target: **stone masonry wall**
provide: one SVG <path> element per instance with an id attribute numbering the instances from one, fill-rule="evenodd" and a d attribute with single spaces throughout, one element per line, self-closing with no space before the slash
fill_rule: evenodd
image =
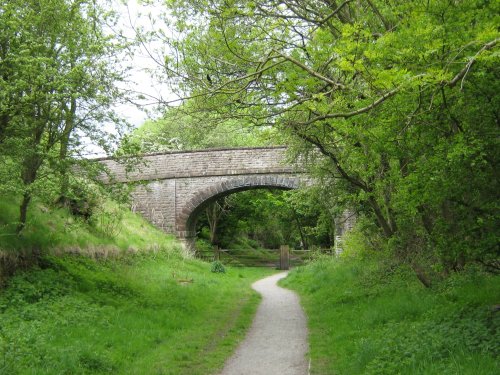
<path id="1" fill-rule="evenodd" d="M 113 178 L 112 182 L 141 182 L 132 193 L 132 209 L 140 213 L 154 225 L 169 233 L 173 233 L 181 237 L 187 236 L 191 231 L 186 222 L 192 217 L 191 213 L 205 200 L 211 199 L 212 194 L 223 194 L 227 192 L 259 187 L 297 188 L 298 184 L 294 176 L 298 173 L 297 168 L 286 162 L 285 156 L 286 148 L 282 147 L 261 148 L 214 149 L 188 152 L 172 152 L 144 155 L 137 167 L 128 172 L 124 162 L 110 159 L 98 159 L 107 166 Z M 102 176 L 103 180 L 111 182 L 107 176 Z"/>
<path id="2" fill-rule="evenodd" d="M 294 167 L 285 161 L 285 147 L 271 147 L 269 148 L 246 148 L 224 149 L 214 149 L 186 152 L 171 152 L 145 155 L 141 157 L 142 161 L 133 171 L 127 173 L 125 165 L 111 159 L 98 159 L 109 168 L 117 182 L 126 182 L 208 176 L 220 176 L 250 174 L 287 173 L 293 173 Z"/>

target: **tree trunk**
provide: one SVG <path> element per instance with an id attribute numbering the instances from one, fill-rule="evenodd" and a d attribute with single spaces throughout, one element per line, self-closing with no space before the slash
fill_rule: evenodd
<path id="1" fill-rule="evenodd" d="M 37 150 L 43 135 L 44 126 L 40 126 L 35 128 L 33 140 L 30 150 L 26 150 L 27 154 L 24 158 L 22 165 L 21 177 L 24 187 L 23 199 L 20 208 L 19 224 L 15 232 L 19 235 L 26 225 L 27 213 L 28 207 L 32 197 L 30 189 L 31 186 L 35 181 L 37 177 L 38 171 L 43 161 L 43 157 Z"/>
<path id="2" fill-rule="evenodd" d="M 422 224 L 428 235 L 432 235 L 433 223 L 431 216 L 428 213 L 424 206 L 420 205 L 417 208 L 418 212 L 420 213 Z"/>
<path id="3" fill-rule="evenodd" d="M 386 237 L 391 237 L 394 233 L 389 223 L 384 216 L 380 207 L 376 201 L 375 198 L 371 197 L 368 200 L 369 205 L 371 206 L 376 217 L 377 221 L 382 229 Z"/>
<path id="4" fill-rule="evenodd" d="M 430 288 L 432 285 L 432 283 L 430 279 L 421 266 L 415 263 L 412 263 L 411 266 L 416 275 L 419 280 L 426 288 Z"/>
<path id="5" fill-rule="evenodd" d="M 394 216 L 394 212 L 391 206 L 391 197 L 393 189 L 392 185 L 390 184 L 386 186 L 383 192 L 383 196 L 385 207 L 386 214 L 388 223 L 393 234 L 397 231 L 397 226 L 396 221 Z M 381 153 L 382 179 L 390 173 L 390 165 L 388 156 L 384 153 Z"/>
<path id="6" fill-rule="evenodd" d="M 66 205 L 68 201 L 69 178 L 68 178 L 66 162 L 70 137 L 75 125 L 76 108 L 77 106 L 76 99 L 72 98 L 70 108 L 66 115 L 65 124 L 63 131 L 61 135 L 60 143 L 59 158 L 61 178 L 60 196 L 59 201 L 62 205 Z"/>
<path id="7" fill-rule="evenodd" d="M 30 194 L 27 190 L 23 195 L 23 199 L 21 204 L 20 207 L 20 216 L 19 223 L 16 229 L 16 234 L 20 235 L 20 233 L 24 228 L 26 224 L 28 207 L 32 197 L 31 196 L 31 192 Z"/>
<path id="8" fill-rule="evenodd" d="M 303 232 L 301 224 L 298 216 L 295 210 L 292 209 L 293 214 L 296 222 L 297 224 L 297 228 L 298 228 L 302 243 L 302 246 L 304 250 L 308 250 L 308 246 L 306 238 Z"/>
<path id="9" fill-rule="evenodd" d="M 216 201 L 212 206 L 207 208 L 207 216 L 209 225 L 210 233 L 210 243 L 215 246 L 216 241 L 218 222 L 219 218 L 217 214 L 217 207 L 218 205 Z"/>
<path id="10" fill-rule="evenodd" d="M 17 227 L 16 232 L 18 235 L 23 230 L 26 224 L 27 214 L 28 207 L 31 200 L 32 196 L 31 192 L 29 190 L 30 186 L 36 179 L 37 173 L 39 168 L 41 164 L 39 157 L 34 156 L 25 161 L 24 165 L 24 169 L 22 175 L 22 179 L 24 184 L 25 190 L 22 202 L 20 206 L 20 210 L 19 223 Z"/>
<path id="11" fill-rule="evenodd" d="M 206 212 L 207 220 L 209 225 L 210 233 L 210 241 L 212 245 L 215 245 L 217 240 L 217 234 L 218 224 L 222 216 L 227 209 L 229 205 L 226 196 L 224 198 L 217 200 L 212 203 L 206 208 Z"/>

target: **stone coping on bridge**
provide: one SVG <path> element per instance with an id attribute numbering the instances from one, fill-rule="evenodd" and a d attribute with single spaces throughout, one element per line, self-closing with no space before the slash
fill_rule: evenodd
<path id="1" fill-rule="evenodd" d="M 170 150 L 158 152 L 132 155 L 115 156 L 111 156 L 94 158 L 88 159 L 91 161 L 101 161 L 112 160 L 114 161 L 124 159 L 141 158 L 150 156 L 154 156 L 176 154 L 182 154 L 205 153 L 209 152 L 230 151 L 260 150 L 270 150 L 281 149 L 285 150 L 289 147 L 282 145 L 280 146 L 266 146 L 248 147 L 210 148 L 204 149 L 182 150 Z"/>
<path id="2" fill-rule="evenodd" d="M 111 158 L 98 159 L 106 165 L 112 178 L 103 175 L 102 179 L 107 182 L 133 182 L 200 177 L 235 176 L 253 174 L 257 175 L 282 174 L 291 174 L 304 172 L 297 165 L 289 163 L 286 159 L 286 146 L 272 147 L 211 149 L 192 151 L 171 152 L 148 154 L 135 157 L 139 159 L 133 168 L 129 168 L 126 164 Z"/>

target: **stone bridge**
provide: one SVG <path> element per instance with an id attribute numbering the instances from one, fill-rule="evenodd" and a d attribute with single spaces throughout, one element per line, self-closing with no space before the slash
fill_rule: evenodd
<path id="1" fill-rule="evenodd" d="M 297 167 L 286 161 L 285 155 L 286 147 L 267 147 L 263 148 L 248 148 L 214 149 L 184 152 L 168 152 L 145 155 L 141 157 L 142 162 L 131 171 L 127 171 L 126 164 L 110 159 L 100 159 L 109 169 L 111 174 L 116 182 L 138 183 L 132 194 L 132 206 L 134 211 L 139 212 L 149 221 L 166 232 L 174 234 L 180 239 L 189 241 L 195 237 L 196 220 L 199 214 L 208 204 L 219 198 L 239 191 L 262 188 L 295 189 L 308 181 L 307 176 Z"/>

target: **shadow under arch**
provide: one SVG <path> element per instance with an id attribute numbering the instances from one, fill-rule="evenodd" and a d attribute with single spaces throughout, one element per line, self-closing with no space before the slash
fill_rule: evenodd
<path id="1" fill-rule="evenodd" d="M 177 237 L 184 242 L 187 249 L 194 250 L 194 240 L 196 236 L 195 228 L 198 216 L 205 207 L 212 202 L 220 198 L 237 192 L 254 189 L 265 188 L 273 188 L 277 189 L 290 190 L 299 188 L 300 182 L 300 177 L 270 176 L 248 176 L 246 177 L 237 177 L 232 179 L 217 183 L 199 192 L 185 204 L 176 219 L 176 225 Z"/>

